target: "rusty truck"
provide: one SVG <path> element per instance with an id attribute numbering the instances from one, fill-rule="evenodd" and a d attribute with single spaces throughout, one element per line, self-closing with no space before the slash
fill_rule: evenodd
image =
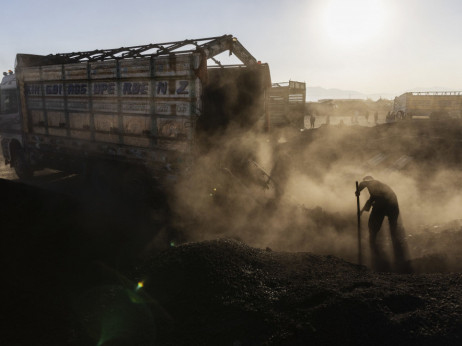
<path id="1" fill-rule="evenodd" d="M 390 115 L 392 119 L 397 119 L 428 118 L 432 119 L 453 118 L 462 118 L 462 92 L 458 91 L 448 91 L 432 92 L 407 92 L 395 98 L 392 111 Z"/>
<path id="2" fill-rule="evenodd" d="M 267 93 L 267 107 L 269 126 L 271 128 L 282 128 L 290 126 L 299 129 L 303 129 L 304 127 L 305 108 L 306 98 L 306 82 L 288 81 L 290 82 L 274 83 Z"/>
<path id="3" fill-rule="evenodd" d="M 135 168 L 148 172 L 151 177 L 165 181 L 174 181 L 181 172 L 187 171 L 199 153 L 207 150 L 211 136 L 218 136 L 231 126 L 242 129 L 257 128 L 266 129 L 265 92 L 272 86 L 268 64 L 257 61 L 232 34 L 221 36 L 118 48 L 46 55 L 17 54 L 15 72 L 5 74 L 1 87 L 0 136 L 4 161 L 13 167 L 20 178 L 25 179 L 31 177 L 34 171 L 45 168 L 94 174 L 103 179 L 111 172 Z M 242 63 L 225 66 L 216 58 L 227 51 Z"/>

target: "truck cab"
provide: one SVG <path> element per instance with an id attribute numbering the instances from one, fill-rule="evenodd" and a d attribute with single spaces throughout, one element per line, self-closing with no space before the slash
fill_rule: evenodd
<path id="1" fill-rule="evenodd" d="M 10 69 L 8 72 L 4 72 L 0 85 L 0 139 L 2 146 L 2 153 L 5 160 L 5 164 L 12 163 L 12 151 L 14 151 L 22 146 L 22 141 L 20 117 L 19 97 L 16 80 L 16 76 Z"/>
<path id="2" fill-rule="evenodd" d="M 5 129 L 5 122 L 10 123 L 13 118 L 19 122 L 19 111 L 18 94 L 15 74 L 10 70 L 8 73 L 4 71 L 3 76 L 0 85 L 0 116 L 1 114 L 0 123 L 0 131 Z"/>
<path id="3" fill-rule="evenodd" d="M 13 71 L 9 70 L 8 72 L 4 72 L 2 80 L 0 84 L 0 110 L 1 114 L 9 114 L 14 113 L 18 111 L 18 97 L 16 85 L 16 79 Z"/>

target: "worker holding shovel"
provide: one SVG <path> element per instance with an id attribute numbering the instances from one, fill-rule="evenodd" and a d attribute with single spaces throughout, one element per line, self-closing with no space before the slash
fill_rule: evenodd
<path id="1" fill-rule="evenodd" d="M 407 245 L 405 239 L 405 235 L 404 228 L 400 219 L 398 201 L 396 195 L 389 186 L 377 180 L 370 176 L 366 176 L 358 186 L 355 194 L 358 198 L 358 211 L 359 209 L 359 198 L 360 192 L 365 188 L 369 190 L 370 197 L 363 207 L 358 213 L 358 226 L 359 228 L 360 216 L 364 211 L 368 211 L 372 208 L 368 223 L 369 233 L 369 240 L 371 252 L 372 268 L 378 271 L 391 271 L 392 268 L 387 260 L 381 245 L 377 240 L 377 236 L 386 215 L 388 218 L 395 259 L 395 270 L 399 272 L 406 273 L 411 272 Z"/>

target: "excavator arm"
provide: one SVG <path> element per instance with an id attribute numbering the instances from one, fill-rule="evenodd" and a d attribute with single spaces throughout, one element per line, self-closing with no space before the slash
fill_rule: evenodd
<path id="1" fill-rule="evenodd" d="M 230 55 L 234 54 L 244 65 L 251 66 L 258 63 L 257 61 L 237 39 L 231 35 L 224 35 L 202 45 L 197 46 L 199 50 L 203 51 L 206 55 L 206 59 L 212 58 L 217 55 L 229 49 Z"/>

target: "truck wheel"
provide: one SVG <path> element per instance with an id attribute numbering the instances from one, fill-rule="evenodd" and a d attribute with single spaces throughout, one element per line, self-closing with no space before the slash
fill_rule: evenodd
<path id="1" fill-rule="evenodd" d="M 15 149 L 12 153 L 12 166 L 14 167 L 16 174 L 20 180 L 27 180 L 33 177 L 33 170 L 30 165 L 26 158 L 24 151 L 21 149 Z"/>

